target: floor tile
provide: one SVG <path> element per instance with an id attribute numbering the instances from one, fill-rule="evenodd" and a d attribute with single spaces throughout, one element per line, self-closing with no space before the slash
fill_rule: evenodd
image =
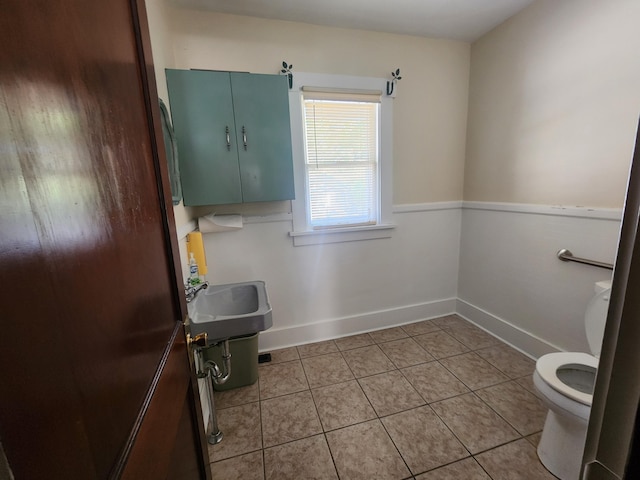
<path id="1" fill-rule="evenodd" d="M 375 412 L 366 397 L 359 384 L 355 380 L 349 382 L 333 385 L 312 390 L 313 399 L 314 399 L 323 428 L 327 431 L 359 423 L 376 418 Z"/>
<path id="2" fill-rule="evenodd" d="M 402 368 L 427 362 L 434 360 L 432 356 L 416 342 L 411 338 L 405 338 L 387 342 L 379 345 L 385 354 L 394 364 L 398 368 Z"/>
<path id="3" fill-rule="evenodd" d="M 364 347 L 343 352 L 343 356 L 354 375 L 358 378 L 388 371 L 395 369 L 395 366 L 377 345 Z"/>
<path id="4" fill-rule="evenodd" d="M 259 382 L 260 398 L 265 399 L 305 390 L 309 388 L 305 374 L 300 360 L 288 362 L 271 365 L 265 365 L 259 366 Z"/>
<path id="5" fill-rule="evenodd" d="M 437 318 L 431 320 L 434 324 L 441 328 L 447 328 L 459 326 L 468 326 L 473 324 L 465 320 L 456 314 L 451 314 L 453 315 L 449 315 Z"/>
<path id="6" fill-rule="evenodd" d="M 221 392 L 215 391 L 214 394 L 214 404 L 216 409 L 221 409 L 230 407 L 259 401 L 259 383 L 257 382 L 253 384 L 245 387 L 236 388 Z"/>
<path id="7" fill-rule="evenodd" d="M 212 463 L 211 469 L 213 480 L 264 480 L 264 475 L 263 454 L 261 450 Z"/>
<path id="8" fill-rule="evenodd" d="M 440 330 L 438 326 L 434 324 L 431 320 L 426 320 L 418 322 L 400 326 L 408 336 L 415 336 Z"/>
<path id="9" fill-rule="evenodd" d="M 505 344 L 501 344 L 478 350 L 476 353 L 511 378 L 517 378 L 533 374 L 535 367 L 535 361 L 531 359 Z"/>
<path id="10" fill-rule="evenodd" d="M 348 381 L 353 379 L 354 377 L 343 357 L 339 352 L 302 359 L 302 363 L 309 383 L 312 388 Z"/>
<path id="11" fill-rule="evenodd" d="M 265 461 L 266 480 L 299 480 L 303 479 L 324 480 L 337 480 L 338 478 L 324 435 L 318 435 L 282 445 L 265 449 L 264 453 Z"/>
<path id="12" fill-rule="evenodd" d="M 509 380 L 506 376 L 490 364 L 473 352 L 447 358 L 439 360 L 441 364 L 450 371 L 468 387 L 473 390 L 497 384 Z"/>
<path id="13" fill-rule="evenodd" d="M 410 473 L 379 420 L 374 420 L 326 433 L 327 440 L 340 478 L 352 480 L 399 480 L 409 477 Z"/>
<path id="14" fill-rule="evenodd" d="M 542 433 L 543 432 L 538 432 L 533 434 L 526 437 L 524 438 L 530 443 L 537 449 L 538 446 L 541 439 Z"/>
<path id="15" fill-rule="evenodd" d="M 472 454 L 477 453 L 513 440 L 519 437 L 518 433 L 505 421 L 476 396 L 472 393 L 455 397 L 435 403 L 430 405 L 438 415 Z"/>
<path id="16" fill-rule="evenodd" d="M 469 452 L 465 448 L 438 417 L 428 405 L 386 417 L 381 420 L 387 431 L 401 455 L 413 474 L 421 473 L 469 456 Z"/>
<path id="17" fill-rule="evenodd" d="M 480 464 L 489 474 L 493 480 L 553 480 L 557 478 L 549 473 L 539 461 L 534 447 L 524 439 L 519 440 L 483 453 L 475 457 Z"/>
<path id="18" fill-rule="evenodd" d="M 415 480 L 492 480 L 473 458 L 468 458 L 431 471 L 415 477 Z"/>
<path id="19" fill-rule="evenodd" d="M 515 381 L 521 386 L 531 393 L 535 394 L 539 398 L 543 398 L 541 394 L 537 390 L 534 385 L 533 380 L 533 374 L 532 374 L 519 378 L 518 377 Z"/>
<path id="20" fill-rule="evenodd" d="M 523 436 L 537 432 L 543 429 L 547 413 L 547 409 L 539 398 L 529 392 L 517 383 L 512 381 L 476 391 L 476 394 L 516 429 Z"/>
<path id="21" fill-rule="evenodd" d="M 370 345 L 374 344 L 372 337 L 367 333 L 363 334 L 353 335 L 351 336 L 339 338 L 335 340 L 338 350 L 343 351 L 349 350 Z"/>
<path id="22" fill-rule="evenodd" d="M 345 479 L 490 480 L 526 478 L 550 478 L 535 453 L 547 412 L 536 393 L 532 380 L 535 363 L 504 343 L 486 346 L 484 342 L 494 342 L 482 330 L 458 316 L 448 316 L 340 339 L 272 351 L 272 362 L 259 365 L 259 379 L 256 384 L 214 394 L 218 418 L 224 438 L 222 443 L 208 448 L 214 479 L 280 480 L 295 479 Z M 354 373 L 345 359 L 349 357 Z M 482 465 L 468 454 L 476 455 Z"/>
<path id="23" fill-rule="evenodd" d="M 471 350 L 490 347 L 500 343 L 498 339 L 479 328 L 470 324 L 465 326 L 443 327 L 441 328 L 448 333 Z"/>
<path id="24" fill-rule="evenodd" d="M 469 349 L 442 330 L 438 330 L 438 331 L 417 336 L 413 338 L 433 356 L 437 359 L 443 358 L 464 353 L 469 351 Z"/>
<path id="25" fill-rule="evenodd" d="M 336 344 L 332 339 L 327 341 L 319 342 L 303 345 L 298 346 L 297 348 L 300 358 L 304 358 L 312 356 L 319 355 L 336 352 L 338 351 Z"/>
<path id="26" fill-rule="evenodd" d="M 388 415 L 420 406 L 426 403 L 411 385 L 398 371 L 394 371 L 373 376 L 362 378 L 358 380 L 365 394 L 378 415 L 382 417 Z"/>
<path id="27" fill-rule="evenodd" d="M 272 446 L 322 433 L 322 428 L 310 391 L 306 391 L 262 401 L 261 405 L 263 441 L 264 447 Z"/>
<path id="28" fill-rule="evenodd" d="M 425 364 L 409 367 L 401 370 L 407 379 L 428 403 L 434 402 L 469 392 L 469 389 L 457 378 L 438 362 L 430 362 Z"/>
<path id="29" fill-rule="evenodd" d="M 271 351 L 271 362 L 268 363 L 272 364 L 286 362 L 296 360 L 300 358 L 296 347 L 292 347 L 288 348 L 276 350 Z"/>
<path id="30" fill-rule="evenodd" d="M 400 327 L 391 328 L 370 332 L 370 334 L 374 341 L 378 344 L 395 340 L 408 337 L 407 333 Z"/>
<path id="31" fill-rule="evenodd" d="M 219 427 L 223 434 L 223 441 L 215 445 L 209 445 L 209 460 L 213 462 L 262 449 L 261 421 L 260 420 L 260 408 L 258 402 L 244 405 L 217 410 L 217 418 Z"/>

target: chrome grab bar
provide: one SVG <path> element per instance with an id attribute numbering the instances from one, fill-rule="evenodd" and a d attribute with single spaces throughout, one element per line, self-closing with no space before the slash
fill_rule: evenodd
<path id="1" fill-rule="evenodd" d="M 573 256 L 572 252 L 567 249 L 562 249 L 557 252 L 557 256 L 560 260 L 565 261 L 571 261 L 584 264 L 606 269 L 613 270 L 614 267 L 613 264 L 591 260 L 583 258 Z"/>

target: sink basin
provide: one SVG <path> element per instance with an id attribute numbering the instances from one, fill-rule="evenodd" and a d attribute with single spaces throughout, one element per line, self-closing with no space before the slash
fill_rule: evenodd
<path id="1" fill-rule="evenodd" d="M 194 336 L 200 333 L 206 332 L 210 341 L 216 341 L 237 336 L 247 335 L 266 330 L 272 326 L 272 310 L 268 300 L 265 283 L 261 281 L 253 281 L 240 283 L 220 285 L 211 285 L 198 293 L 195 299 L 188 304 L 188 311 L 191 327 L 191 334 Z"/>

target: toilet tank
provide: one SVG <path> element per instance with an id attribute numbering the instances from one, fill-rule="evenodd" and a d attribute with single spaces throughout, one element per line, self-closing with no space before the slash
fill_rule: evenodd
<path id="1" fill-rule="evenodd" d="M 591 299 L 587 306 L 585 314 L 585 331 L 591 352 L 594 356 L 599 358 L 600 354 L 607 316 L 608 311 L 611 286 L 611 281 L 602 281 L 596 282 L 594 288 L 595 294 Z"/>

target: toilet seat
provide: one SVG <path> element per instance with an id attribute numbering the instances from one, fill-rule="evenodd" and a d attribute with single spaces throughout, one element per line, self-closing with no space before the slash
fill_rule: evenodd
<path id="1" fill-rule="evenodd" d="M 595 283 L 594 289 L 595 293 L 587 307 L 584 320 L 585 331 L 592 355 L 580 352 L 561 352 L 544 355 L 537 360 L 533 378 L 534 387 L 543 403 L 549 408 L 542 435 L 537 448 L 538 457 L 542 463 L 553 475 L 562 480 L 575 480 L 580 476 L 581 466 L 593 398 L 593 392 L 607 316 L 611 286 L 609 281 Z"/>
<path id="2" fill-rule="evenodd" d="M 579 370 L 581 366 L 585 366 L 585 370 L 597 369 L 598 365 L 598 359 L 591 355 L 580 352 L 558 352 L 544 355 L 537 360 L 536 365 L 536 371 L 543 381 L 552 388 L 563 395 L 582 404 L 590 407 L 592 404 L 593 395 L 579 391 L 563 382 L 558 376 L 558 369 L 564 366 L 570 365 Z"/>

